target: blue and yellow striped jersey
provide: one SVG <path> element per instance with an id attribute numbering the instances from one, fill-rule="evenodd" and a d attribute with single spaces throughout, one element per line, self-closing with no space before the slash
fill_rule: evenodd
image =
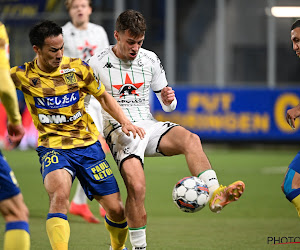
<path id="1" fill-rule="evenodd" d="M 49 73 L 44 72 L 39 69 L 35 60 L 18 67 L 11 68 L 11 76 L 17 89 L 21 90 L 24 94 L 26 103 L 36 127 L 39 133 L 38 146 L 43 146 L 48 148 L 63 149 L 67 149 L 91 145 L 96 142 L 99 133 L 91 117 L 86 113 L 84 105 L 84 98 L 86 94 L 91 94 L 99 97 L 105 90 L 105 86 L 95 80 L 92 69 L 84 62 L 80 59 L 75 58 L 63 57 L 61 65 L 55 72 Z"/>
<path id="2" fill-rule="evenodd" d="M 9 63 L 9 59 L 8 61 L 9 55 L 9 40 L 7 34 L 6 29 L 4 24 L 0 22 L 0 68 L 10 69 Z"/>

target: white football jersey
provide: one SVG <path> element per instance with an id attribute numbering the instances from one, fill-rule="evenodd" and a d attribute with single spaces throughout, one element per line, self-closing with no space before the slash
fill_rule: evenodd
<path id="1" fill-rule="evenodd" d="M 168 85 L 163 67 L 158 57 L 154 52 L 141 48 L 138 53 L 137 57 L 132 61 L 123 61 L 117 57 L 112 50 L 113 46 L 110 47 L 95 55 L 88 62 L 93 69 L 97 80 L 104 84 L 107 92 L 112 95 L 122 108 L 127 117 L 133 122 L 144 120 L 154 119 L 150 111 L 149 97 L 150 91 L 150 87 L 154 92 L 158 92 Z M 110 124 L 114 125 L 118 123 L 107 113 L 103 109 L 104 125 L 104 129 L 108 127 Z"/>
<path id="2" fill-rule="evenodd" d="M 63 31 L 64 45 L 64 55 L 70 57 L 79 58 L 85 61 L 98 52 L 102 51 L 102 50 L 110 45 L 108 39 L 107 34 L 103 27 L 92 23 L 88 23 L 88 29 L 84 30 L 77 29 L 70 21 L 62 27 Z"/>
<path id="3" fill-rule="evenodd" d="M 75 58 L 79 58 L 85 61 L 87 60 L 97 52 L 101 52 L 104 48 L 109 47 L 109 43 L 107 34 L 103 27 L 99 25 L 92 23 L 88 23 L 87 30 L 81 30 L 76 28 L 72 23 L 73 22 L 68 22 L 62 27 L 63 31 L 64 43 L 64 55 L 70 57 Z M 92 96 L 88 95 L 85 98 L 85 104 L 86 110 L 92 117 L 100 133 L 102 134 L 103 126 L 101 111 L 102 107 L 96 98 Z"/>

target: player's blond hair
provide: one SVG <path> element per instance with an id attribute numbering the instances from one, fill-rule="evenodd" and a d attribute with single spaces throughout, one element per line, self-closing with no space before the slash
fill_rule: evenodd
<path id="1" fill-rule="evenodd" d="M 69 11 L 71 7 L 74 0 L 65 0 L 65 5 L 67 10 Z M 89 5 L 92 9 L 92 0 L 88 0 Z"/>

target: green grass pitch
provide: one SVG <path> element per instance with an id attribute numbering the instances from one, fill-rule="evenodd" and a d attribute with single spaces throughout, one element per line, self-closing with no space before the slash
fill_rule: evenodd
<path id="1" fill-rule="evenodd" d="M 300 248 L 300 244 L 273 245 L 274 242 L 268 242 L 269 237 L 299 237 L 299 219 L 293 205 L 286 200 L 280 187 L 287 166 L 297 153 L 297 149 L 232 149 L 207 147 L 206 152 L 213 167 L 216 171 L 221 184 L 227 185 L 236 180 L 243 180 L 246 185 L 245 192 L 239 201 L 229 205 L 219 214 L 211 213 L 208 207 L 194 214 L 182 213 L 173 203 L 171 194 L 174 185 L 181 177 L 190 176 L 183 156 L 150 158 L 146 158 L 145 168 L 147 183 L 146 208 L 148 213 L 147 236 L 148 250 L 167 249 L 271 249 L 293 249 Z M 48 197 L 43 186 L 39 168 L 38 156 L 34 150 L 23 151 L 16 151 L 3 152 L 16 175 L 30 213 L 31 249 L 51 249 L 45 228 L 45 221 L 48 211 Z M 110 244 L 109 237 L 102 220 L 102 224 L 88 224 L 79 217 L 68 214 L 71 230 L 69 249 L 107 250 Z M 126 194 L 123 182 L 112 158 L 109 154 L 107 159 L 111 165 L 121 189 L 121 194 L 124 202 Z M 1 216 L 0 221 L 1 226 L 0 249 L 2 249 L 3 236 L 5 223 Z M 91 209 L 95 215 L 99 216 L 97 202 L 89 202 Z M 128 239 L 127 246 L 131 247 Z"/>

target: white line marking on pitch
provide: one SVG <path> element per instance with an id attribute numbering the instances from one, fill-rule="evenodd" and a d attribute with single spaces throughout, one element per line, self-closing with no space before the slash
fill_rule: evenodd
<path id="1" fill-rule="evenodd" d="M 273 166 L 275 167 L 265 167 L 261 169 L 261 172 L 264 174 L 284 174 L 286 171 L 288 167 L 289 166 L 281 166 L 277 167 Z"/>

